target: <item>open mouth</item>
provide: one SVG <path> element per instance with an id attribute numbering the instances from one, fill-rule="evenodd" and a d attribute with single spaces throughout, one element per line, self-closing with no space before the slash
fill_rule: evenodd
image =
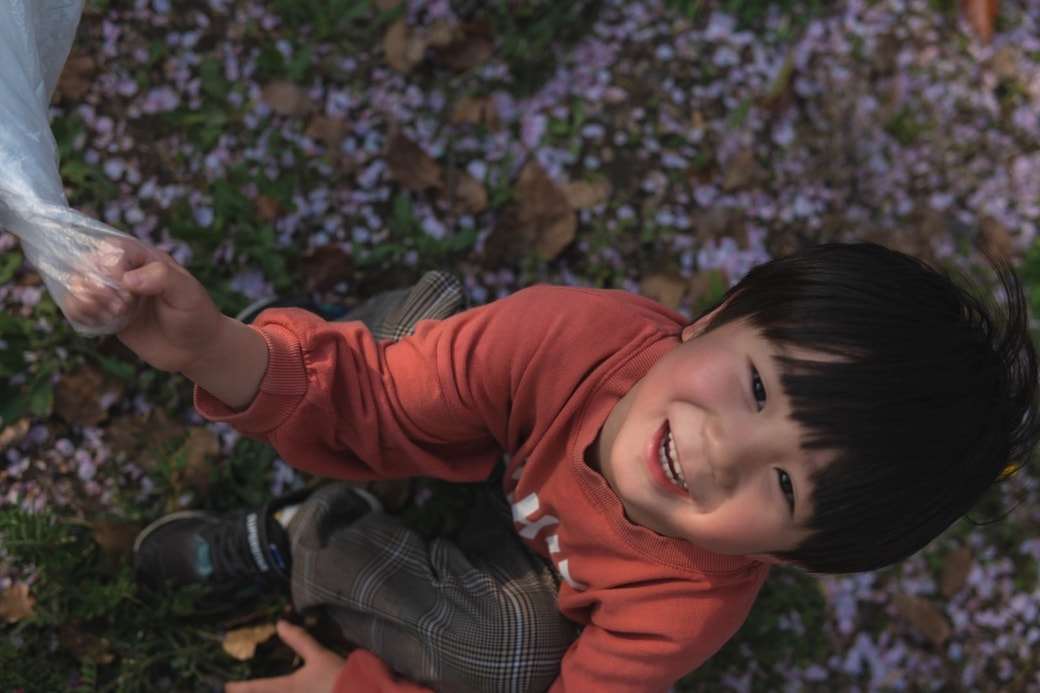
<path id="1" fill-rule="evenodd" d="M 678 463 L 677 456 L 677 452 L 670 428 L 666 428 L 658 450 L 660 464 L 665 475 L 672 483 L 684 490 L 689 490 L 681 468 Z"/>

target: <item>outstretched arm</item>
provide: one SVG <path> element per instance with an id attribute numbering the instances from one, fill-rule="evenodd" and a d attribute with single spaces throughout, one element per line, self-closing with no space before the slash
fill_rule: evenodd
<path id="1" fill-rule="evenodd" d="M 232 408 L 244 410 L 254 399 L 267 368 L 268 357 L 266 343 L 257 332 L 219 311 L 202 285 L 186 270 L 165 253 L 155 253 L 138 263 L 131 260 L 120 276 L 112 277 L 128 294 L 146 299 L 132 320 L 118 335 L 119 339 L 147 363 L 161 370 L 181 373 Z M 121 299 L 119 291 L 90 282 L 72 283 L 66 309 L 72 319 L 88 324 L 105 319 L 109 313 L 120 310 Z"/>

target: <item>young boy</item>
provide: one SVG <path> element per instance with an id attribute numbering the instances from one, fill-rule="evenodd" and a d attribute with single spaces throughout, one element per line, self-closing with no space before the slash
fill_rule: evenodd
<path id="1" fill-rule="evenodd" d="M 826 573 L 872 570 L 902 560 L 958 519 L 1010 465 L 1026 460 L 1038 438 L 1037 366 L 1023 291 L 1010 271 L 1000 268 L 1006 315 L 1000 321 L 946 276 L 905 255 L 871 245 L 826 245 L 761 265 L 728 292 L 718 307 L 688 326 L 679 314 L 626 292 L 538 286 L 440 321 L 425 321 L 400 342 L 376 341 L 360 322 L 327 322 L 302 310 L 268 310 L 250 327 L 219 314 L 200 285 L 172 261 L 148 262 L 121 278 L 129 293 L 154 297 L 119 338 L 154 367 L 183 373 L 198 385 L 196 405 L 204 415 L 273 445 L 287 462 L 314 474 L 353 481 L 426 475 L 459 482 L 501 478 L 497 490 L 457 542 L 423 540 L 341 483 L 249 513 L 168 517 L 144 532 L 137 551 L 143 575 L 233 589 L 260 576 L 290 585 L 297 608 L 324 607 L 358 647 L 344 662 L 286 623 L 278 630 L 307 662 L 289 678 L 229 685 L 227 690 L 444 691 L 662 691 L 715 653 L 743 622 L 771 564 L 783 562 Z M 79 300 L 79 321 L 111 311 L 108 298 Z M 506 501 L 510 522 L 496 525 L 494 502 Z"/>

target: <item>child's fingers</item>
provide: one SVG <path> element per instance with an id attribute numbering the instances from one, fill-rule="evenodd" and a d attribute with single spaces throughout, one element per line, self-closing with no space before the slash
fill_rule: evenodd
<path id="1" fill-rule="evenodd" d="M 80 275 L 73 275 L 69 277 L 65 298 L 64 309 L 69 318 L 75 322 L 90 327 L 97 327 L 113 321 L 125 314 L 129 307 L 130 296 L 93 279 Z"/>
<path id="2" fill-rule="evenodd" d="M 172 258 L 166 253 L 143 243 L 132 239 L 127 239 L 121 245 L 121 266 L 124 272 L 135 269 L 155 260 L 160 259 L 167 260 L 172 262 Z"/>
<path id="3" fill-rule="evenodd" d="M 155 260 L 127 272 L 123 276 L 123 284 L 127 289 L 136 294 L 150 296 L 162 293 L 167 287 L 170 277 L 170 268 L 166 263 L 160 260 Z"/>
<path id="4" fill-rule="evenodd" d="M 298 655 L 306 662 L 328 651 L 319 643 L 303 628 L 292 624 L 281 619 L 276 626 L 278 636 Z"/>
<path id="5" fill-rule="evenodd" d="M 149 296 L 162 295 L 162 299 L 174 309 L 192 309 L 204 294 L 191 274 L 167 255 L 149 262 L 124 274 L 122 282 L 125 287 L 134 294 Z"/>

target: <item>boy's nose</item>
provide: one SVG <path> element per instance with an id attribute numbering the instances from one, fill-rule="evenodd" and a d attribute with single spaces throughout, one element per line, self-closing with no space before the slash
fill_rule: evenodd
<path id="1" fill-rule="evenodd" d="M 748 431 L 741 431 L 727 426 L 719 416 L 712 416 L 705 420 L 704 437 L 708 451 L 707 458 L 715 481 L 721 489 L 729 492 L 735 489 L 749 466 L 757 456 L 754 452 L 755 442 L 750 436 Z"/>

